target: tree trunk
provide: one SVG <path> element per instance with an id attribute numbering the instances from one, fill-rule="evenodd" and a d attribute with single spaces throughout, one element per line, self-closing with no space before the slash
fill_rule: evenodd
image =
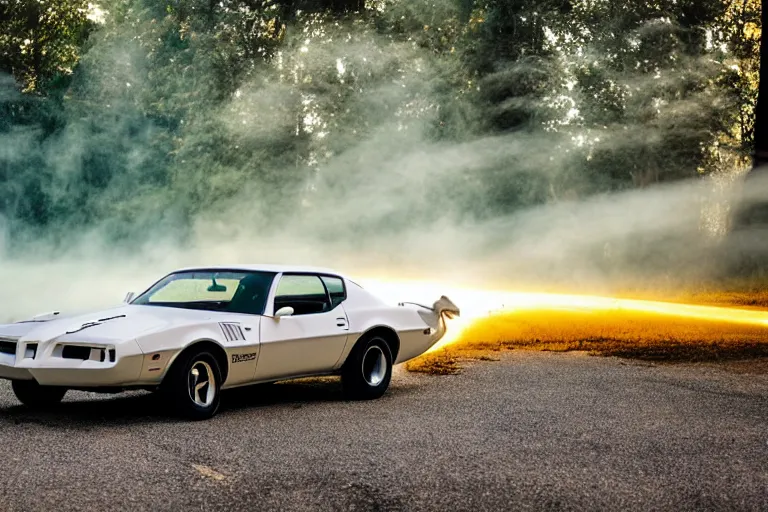
<path id="1" fill-rule="evenodd" d="M 768 0 L 762 0 L 759 85 L 757 102 L 755 108 L 753 152 L 752 168 L 747 174 L 744 180 L 739 200 L 734 206 L 734 214 L 730 233 L 720 258 L 728 275 L 761 280 L 768 279 L 768 43 L 766 37 L 768 10 Z"/>
<path id="2" fill-rule="evenodd" d="M 766 31 L 768 28 L 768 0 L 763 0 L 761 11 L 760 67 L 758 97 L 755 110 L 754 141 L 753 171 L 758 168 L 764 166 L 768 166 L 768 44 L 766 44 Z"/>

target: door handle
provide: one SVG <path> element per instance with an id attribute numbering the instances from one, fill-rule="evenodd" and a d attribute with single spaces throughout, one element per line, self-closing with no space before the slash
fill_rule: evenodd
<path id="1" fill-rule="evenodd" d="M 337 325 L 337 327 L 340 327 L 346 330 L 348 330 L 348 323 L 346 319 L 344 318 L 338 318 L 336 319 Z"/>

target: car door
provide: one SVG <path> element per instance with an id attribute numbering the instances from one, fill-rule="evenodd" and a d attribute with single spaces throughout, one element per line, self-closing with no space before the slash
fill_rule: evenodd
<path id="1" fill-rule="evenodd" d="M 335 286 L 337 282 L 344 284 L 340 278 L 313 274 L 286 273 L 281 275 L 267 312 L 260 325 L 261 348 L 256 371 L 256 380 L 324 373 L 332 370 L 343 352 L 347 340 L 349 323 L 337 291 L 331 294 L 326 282 Z M 292 307 L 294 311 L 290 316 L 274 316 L 281 308 Z"/>

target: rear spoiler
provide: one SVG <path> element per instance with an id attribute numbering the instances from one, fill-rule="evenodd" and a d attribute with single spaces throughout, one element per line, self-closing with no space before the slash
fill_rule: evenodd
<path id="1" fill-rule="evenodd" d="M 397 305 L 402 306 L 406 304 L 410 304 L 432 311 L 441 317 L 445 316 L 450 319 L 460 316 L 460 309 L 447 297 L 443 295 L 438 300 L 434 302 L 432 307 L 426 306 L 422 304 L 413 302 L 401 302 Z"/>

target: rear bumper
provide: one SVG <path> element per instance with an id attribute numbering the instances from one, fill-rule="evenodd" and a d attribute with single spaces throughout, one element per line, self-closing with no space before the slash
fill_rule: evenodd
<path id="1" fill-rule="evenodd" d="M 0 379 L 34 380 L 43 385 L 75 387 L 123 386 L 137 383 L 142 372 L 143 354 L 135 340 L 114 345 L 115 359 L 102 361 L 65 358 L 48 353 L 44 349 L 33 358 L 23 356 L 23 347 L 19 347 L 16 354 L 0 353 Z"/>

